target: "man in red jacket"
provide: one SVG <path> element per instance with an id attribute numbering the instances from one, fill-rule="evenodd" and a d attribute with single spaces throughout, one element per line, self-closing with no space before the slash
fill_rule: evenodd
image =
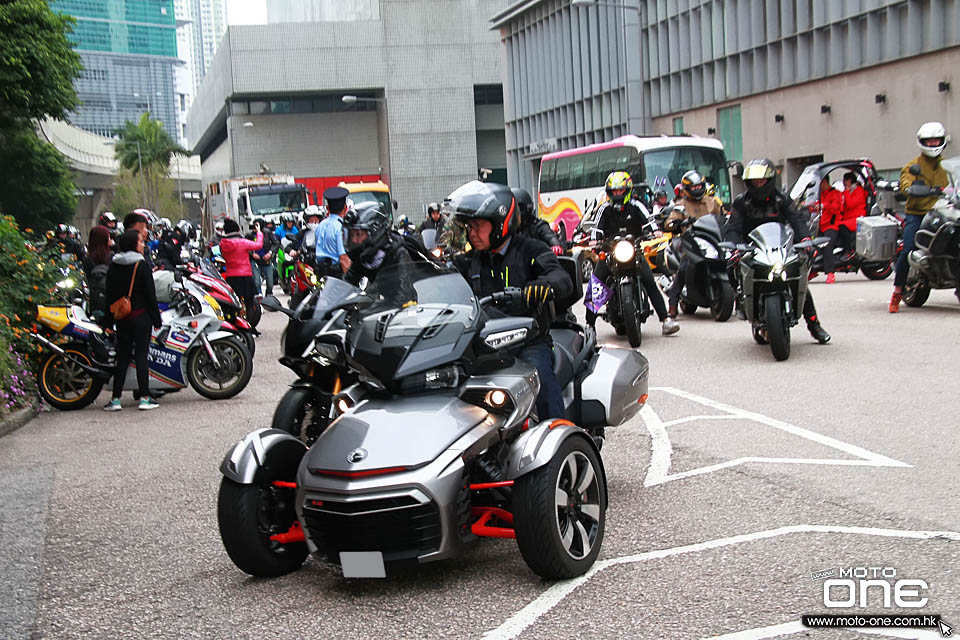
<path id="1" fill-rule="evenodd" d="M 824 270 L 827 275 L 826 282 L 831 283 L 835 282 L 835 259 L 834 248 L 841 240 L 842 235 L 841 226 L 843 211 L 843 194 L 832 187 L 826 175 L 820 182 L 820 229 L 823 234 L 830 238 L 830 242 L 824 249 Z"/>

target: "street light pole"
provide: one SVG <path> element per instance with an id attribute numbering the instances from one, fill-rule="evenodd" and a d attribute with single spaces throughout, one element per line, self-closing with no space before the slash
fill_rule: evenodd
<path id="1" fill-rule="evenodd" d="M 391 193 L 393 184 L 392 175 L 392 148 L 390 134 L 390 130 L 388 106 L 388 101 L 384 98 L 376 98 L 360 97 L 353 95 L 343 95 L 342 102 L 347 105 L 351 105 L 357 102 L 367 102 L 382 103 L 384 106 L 384 116 L 386 123 L 387 160 L 390 171 L 390 179 Z"/>

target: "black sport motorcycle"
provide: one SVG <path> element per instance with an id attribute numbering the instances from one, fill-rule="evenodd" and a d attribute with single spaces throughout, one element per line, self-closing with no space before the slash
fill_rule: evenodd
<path id="1" fill-rule="evenodd" d="M 742 252 L 741 257 L 732 259 L 738 264 L 741 281 L 742 306 L 747 320 L 751 323 L 754 340 L 759 344 L 769 343 L 775 359 L 779 361 L 786 360 L 790 354 L 790 328 L 797 325 L 801 317 L 806 296 L 810 260 L 807 252 L 828 243 L 830 239 L 823 237 L 794 243 L 792 228 L 777 222 L 768 222 L 757 227 L 748 234 L 749 244 L 721 243 L 720 248 Z"/>
<path id="2" fill-rule="evenodd" d="M 716 215 L 706 215 L 694 220 L 688 218 L 680 225 L 687 228 L 681 235 L 682 251 L 688 262 L 685 285 L 679 303 L 680 310 L 687 314 L 694 314 L 699 306 L 709 309 L 711 317 L 718 322 L 724 322 L 730 318 L 734 308 L 735 292 L 730 280 L 727 264 L 726 251 L 720 247 L 722 240 L 721 222 Z"/>
<path id="3" fill-rule="evenodd" d="M 618 335 L 626 335 L 631 346 L 635 348 L 640 346 L 642 342 L 641 328 L 643 323 L 654 311 L 639 276 L 640 262 L 646 260 L 642 246 L 643 239 L 629 235 L 617 236 L 604 243 L 604 249 L 599 252 L 599 258 L 606 261 L 612 276 L 612 291 L 603 313 L 606 321 L 612 325 Z M 594 237 L 602 237 L 600 230 L 593 230 Z"/>

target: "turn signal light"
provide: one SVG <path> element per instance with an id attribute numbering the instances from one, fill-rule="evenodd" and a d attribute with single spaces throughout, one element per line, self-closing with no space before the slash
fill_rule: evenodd
<path id="1" fill-rule="evenodd" d="M 637 403 L 642 405 L 645 404 L 648 398 L 648 394 L 644 394 L 640 396 Z"/>

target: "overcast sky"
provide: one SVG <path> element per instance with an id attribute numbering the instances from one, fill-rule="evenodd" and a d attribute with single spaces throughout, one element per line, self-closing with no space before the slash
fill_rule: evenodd
<path id="1" fill-rule="evenodd" d="M 267 24 L 266 0 L 226 0 L 227 23 L 231 25 L 250 24 Z"/>

